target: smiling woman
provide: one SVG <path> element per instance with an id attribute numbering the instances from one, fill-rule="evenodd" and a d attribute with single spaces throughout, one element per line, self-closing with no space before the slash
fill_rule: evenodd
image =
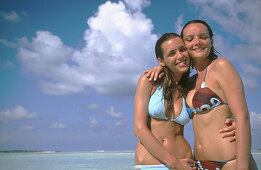
<path id="1" fill-rule="evenodd" d="M 192 169 L 189 165 L 194 163 L 190 146 L 183 135 L 184 127 L 189 121 L 189 116 L 186 108 L 185 101 L 183 97 L 186 90 L 185 84 L 189 73 L 189 65 L 190 61 L 189 56 L 181 37 L 173 33 L 165 33 L 157 42 L 155 48 L 156 57 L 166 73 L 164 77 L 158 82 L 150 82 L 148 78 L 144 75 L 141 76 L 138 83 L 135 96 L 134 121 L 134 132 L 139 140 L 137 144 L 135 156 L 135 168 L 140 170 L 153 168 L 156 169 L 172 169 L 177 168 Z"/>

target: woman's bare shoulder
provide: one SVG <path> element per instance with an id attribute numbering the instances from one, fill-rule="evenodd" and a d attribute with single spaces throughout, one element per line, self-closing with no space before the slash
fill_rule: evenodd
<path id="1" fill-rule="evenodd" d="M 218 58 L 220 59 L 216 59 L 213 64 L 213 67 L 216 69 L 225 69 L 229 67 L 233 67 L 232 64 L 228 59 L 224 58 Z"/>

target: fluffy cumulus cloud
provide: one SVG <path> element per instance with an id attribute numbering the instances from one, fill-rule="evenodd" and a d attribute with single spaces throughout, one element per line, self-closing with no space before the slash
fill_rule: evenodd
<path id="1" fill-rule="evenodd" d="M 153 48 L 158 35 L 152 34 L 153 26 L 152 22 L 140 10 L 150 2 L 141 0 L 130 1 L 126 0 L 124 4 L 121 0 L 117 3 L 113 3 L 109 1 L 101 5 L 95 15 L 89 18 L 87 22 L 88 28 L 84 34 L 85 46 L 81 49 L 73 49 L 63 44 L 62 39 L 48 31 L 37 31 L 36 35 L 31 42 L 26 38 L 20 39 L 18 57 L 25 69 L 36 74 L 41 77 L 40 85 L 45 94 L 54 95 L 61 95 L 83 91 L 86 88 L 91 88 L 100 94 L 113 95 L 130 95 L 134 93 L 135 88 L 138 77 L 145 69 L 155 63 Z"/>
<path id="2" fill-rule="evenodd" d="M 123 1 L 127 4 L 126 5 L 130 10 L 135 12 L 136 11 L 140 11 L 145 7 L 149 6 L 150 5 L 150 1 L 148 0 L 125 0 Z"/>
<path id="3" fill-rule="evenodd" d="M 11 120 L 16 120 L 31 119 L 35 119 L 37 117 L 37 113 L 33 112 L 31 113 L 22 106 L 19 105 L 13 108 L 14 109 L 0 110 L 0 122 L 7 122 Z"/>
<path id="4" fill-rule="evenodd" d="M 222 50 L 223 46 L 220 42 L 221 49 L 224 53 L 228 57 L 235 62 L 240 63 L 240 69 L 243 69 L 241 74 L 244 78 L 245 87 L 254 88 L 260 87 L 260 75 L 249 75 L 245 68 L 250 66 L 254 69 L 260 68 L 261 62 L 261 39 L 257 36 L 261 34 L 260 12 L 261 4 L 261 0 L 252 0 L 251 2 L 246 0 L 215 1 L 213 0 L 189 0 L 201 9 L 201 16 L 214 21 L 220 25 L 224 31 L 230 33 L 238 38 L 237 42 L 233 46 L 225 47 L 223 48 L 226 50 Z M 223 40 L 221 40 L 224 45 L 229 39 Z M 250 83 L 247 82 L 254 82 Z"/>

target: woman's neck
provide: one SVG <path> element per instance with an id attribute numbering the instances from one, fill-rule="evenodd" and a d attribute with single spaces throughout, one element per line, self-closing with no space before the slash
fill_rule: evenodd
<path id="1" fill-rule="evenodd" d="M 174 79 L 175 80 L 173 80 L 175 84 L 178 84 L 183 74 L 172 74 L 172 75 Z"/>
<path id="2" fill-rule="evenodd" d="M 204 59 L 202 60 L 198 60 L 194 61 L 193 59 L 193 62 L 194 66 L 197 72 L 201 72 L 202 71 L 210 64 L 210 60 L 208 59 Z"/>

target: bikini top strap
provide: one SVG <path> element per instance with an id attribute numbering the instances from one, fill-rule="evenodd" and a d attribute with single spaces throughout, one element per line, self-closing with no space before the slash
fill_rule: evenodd
<path id="1" fill-rule="evenodd" d="M 205 82 L 207 71 L 207 67 L 208 67 L 207 65 L 204 77 L 204 82 Z"/>

